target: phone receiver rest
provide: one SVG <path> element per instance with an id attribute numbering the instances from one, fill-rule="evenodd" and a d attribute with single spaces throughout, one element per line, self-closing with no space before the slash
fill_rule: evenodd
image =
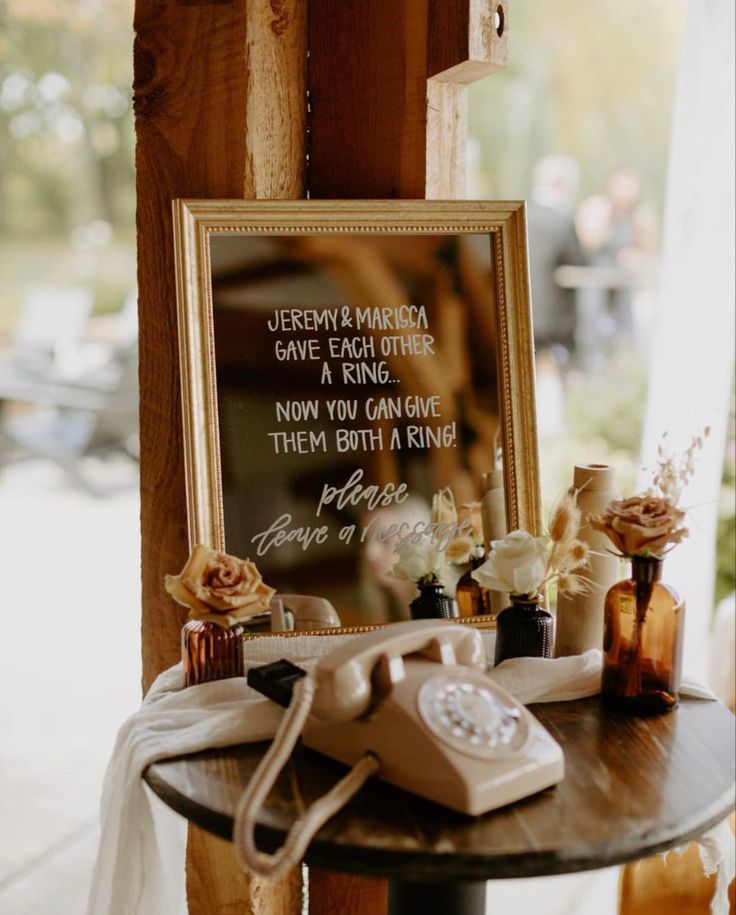
<path id="1" fill-rule="evenodd" d="M 472 628 L 438 620 L 418 620 L 397 623 L 350 639 L 320 660 L 314 672 L 316 690 L 312 712 L 317 718 L 335 721 L 349 721 L 365 713 L 371 705 L 373 690 L 373 673 L 380 664 L 381 671 L 388 671 L 393 679 L 401 679 L 403 668 L 401 657 L 411 655 L 420 655 L 441 665 L 458 664 L 481 670 L 485 669 L 485 655 L 480 634 Z"/>

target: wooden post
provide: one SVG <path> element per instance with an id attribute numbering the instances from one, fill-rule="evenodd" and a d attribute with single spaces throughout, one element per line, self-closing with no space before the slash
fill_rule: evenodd
<path id="1" fill-rule="evenodd" d="M 505 0 L 310 0 L 308 26 L 304 0 L 136 0 L 134 57 L 140 358 L 143 685 L 146 689 L 158 672 L 178 660 L 182 618 L 163 591 L 163 575 L 180 569 L 188 553 L 170 200 L 177 197 L 230 197 L 293 198 L 305 196 L 307 87 L 311 104 L 307 187 L 314 198 L 463 196 L 464 85 L 503 64 L 508 17 Z M 272 884 L 239 876 L 219 841 L 191 830 L 188 864 L 191 915 L 227 915 L 239 913 L 294 915 L 299 911 L 299 874 Z M 317 873 L 310 893 L 313 912 L 356 915 L 384 910 L 385 883 Z M 503 13 L 500 29 L 494 17 L 499 6 Z"/>
<path id="2" fill-rule="evenodd" d="M 506 0 L 362 0 L 352 3 L 345 0 L 309 0 L 309 50 L 310 135 L 308 185 L 311 198 L 448 198 L 464 197 L 467 85 L 505 65 L 508 17 Z M 310 915 L 384 915 L 387 902 L 387 881 L 310 869 Z"/>
<path id="3" fill-rule="evenodd" d="M 134 100 L 136 122 L 137 214 L 140 352 L 142 607 L 143 684 L 146 689 L 157 673 L 178 660 L 182 615 L 163 591 L 163 574 L 178 571 L 188 555 L 171 211 L 171 199 L 178 197 L 303 197 L 306 156 L 306 1 L 300 0 L 137 0 L 135 13 Z M 301 876 L 299 868 L 278 883 L 242 875 L 227 844 L 197 829 L 190 828 L 187 862 L 190 915 L 229 915 L 236 912 L 257 915 L 296 915 L 301 909 Z"/>

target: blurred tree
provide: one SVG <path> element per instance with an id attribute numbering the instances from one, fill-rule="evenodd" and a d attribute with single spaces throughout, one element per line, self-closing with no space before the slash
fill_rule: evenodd
<path id="1" fill-rule="evenodd" d="M 103 224 L 131 229 L 134 204 L 133 137 L 130 100 L 132 77 L 132 0 L 0 0 L 0 236 L 67 235 L 73 229 L 95 223 L 104 234 Z"/>
<path id="2" fill-rule="evenodd" d="M 530 2 L 514 3 L 510 11 L 509 68 L 470 87 L 470 130 L 480 144 L 481 192 L 488 197 L 529 197 L 534 162 L 550 153 L 565 152 L 575 157 L 581 168 L 581 196 L 601 191 L 605 176 L 618 165 L 631 165 L 641 173 L 646 196 L 659 208 L 663 195 L 670 122 L 684 5 L 680 0 L 558 0 L 554 3 Z"/>

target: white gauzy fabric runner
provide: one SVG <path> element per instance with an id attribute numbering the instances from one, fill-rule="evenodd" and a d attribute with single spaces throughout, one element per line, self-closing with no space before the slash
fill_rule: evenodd
<path id="1" fill-rule="evenodd" d="M 182 665 L 176 665 L 158 676 L 143 702 L 142 708 L 121 726 L 104 782 L 101 806 L 101 838 L 92 881 L 88 915 L 186 915 L 185 879 L 186 821 L 167 809 L 142 782 L 142 772 L 150 763 L 182 754 L 271 738 L 282 714 L 281 709 L 248 686 L 244 677 L 222 680 L 182 689 Z M 595 695 L 600 689 L 601 653 L 594 650 L 577 657 L 554 659 L 514 659 L 489 674 L 523 703 L 561 701 Z M 305 636 L 296 638 L 266 637 L 248 643 L 245 669 L 287 656 L 295 663 L 308 668 L 348 636 Z M 733 845 L 728 834 L 714 830 L 700 840 L 704 867 L 718 866 L 718 887 L 727 889 L 733 870 Z M 688 683 L 682 685 L 684 694 L 710 699 L 715 698 L 706 688 Z M 487 656 L 492 657 L 493 635 L 483 633 Z M 719 915 L 726 910 L 714 898 L 713 913 Z"/>

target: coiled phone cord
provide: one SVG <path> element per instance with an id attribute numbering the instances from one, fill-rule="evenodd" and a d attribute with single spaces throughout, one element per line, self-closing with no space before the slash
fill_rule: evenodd
<path id="1" fill-rule="evenodd" d="M 352 767 L 351 771 L 317 801 L 292 825 L 281 848 L 272 855 L 262 852 L 256 847 L 254 834 L 257 815 L 297 742 L 311 709 L 315 690 L 314 679 L 308 675 L 295 684 L 291 702 L 279 725 L 270 748 L 261 760 L 252 778 L 239 801 L 236 812 L 233 835 L 237 858 L 241 866 L 261 876 L 276 879 L 300 862 L 311 840 L 318 830 L 354 796 L 370 776 L 378 771 L 381 762 L 373 754 L 366 754 Z"/>

